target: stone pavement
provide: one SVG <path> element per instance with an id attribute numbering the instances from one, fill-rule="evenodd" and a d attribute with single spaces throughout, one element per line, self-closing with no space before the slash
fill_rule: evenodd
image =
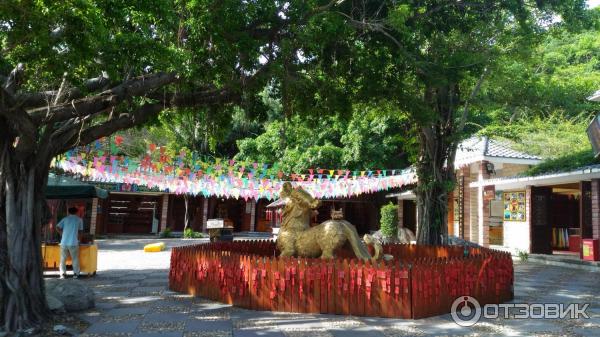
<path id="1" fill-rule="evenodd" d="M 453 322 L 449 314 L 420 320 L 391 319 L 328 315 L 277 313 L 245 310 L 202 299 L 175 293 L 168 290 L 169 251 L 158 253 L 144 253 L 140 250 L 148 240 L 109 240 L 100 242 L 98 276 L 81 279 L 96 291 L 96 308 L 79 314 L 91 324 L 81 337 L 104 336 L 155 336 L 172 337 L 221 336 L 328 336 L 463 336 L 600 336 L 600 273 L 596 273 L 530 263 L 516 265 L 515 302 L 566 303 L 591 303 L 588 312 L 590 319 L 562 319 L 558 320 L 538 319 L 523 320 L 509 319 L 483 320 L 469 328 L 463 328 Z M 193 243 L 187 240 L 164 240 L 168 247 Z"/>

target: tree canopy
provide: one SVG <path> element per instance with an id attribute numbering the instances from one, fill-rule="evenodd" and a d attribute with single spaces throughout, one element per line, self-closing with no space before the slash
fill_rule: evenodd
<path id="1" fill-rule="evenodd" d="M 0 162 L 0 320 L 8 332 L 38 324 L 47 316 L 41 270 L 40 229 L 46 214 L 44 192 L 51 158 L 75 146 L 88 144 L 102 137 L 151 122 L 165 127 L 168 141 L 212 153 L 234 153 L 238 143 L 241 157 L 263 156 L 286 161 L 291 170 L 303 165 L 390 165 L 392 161 L 413 158 L 418 175 L 419 243 L 444 243 L 448 193 L 454 181 L 453 160 L 456 147 L 473 117 L 488 113 L 477 101 L 482 92 L 494 105 L 498 120 L 546 110 L 544 103 L 535 108 L 530 98 L 545 99 L 553 109 L 578 110 L 586 103 L 564 104 L 565 100 L 598 78 L 579 74 L 590 65 L 594 70 L 597 45 L 592 32 L 588 37 L 557 33 L 555 42 L 544 45 L 550 51 L 538 63 L 545 66 L 519 75 L 518 69 L 529 69 L 538 42 L 555 27 L 581 28 L 586 19 L 584 0 L 556 1 L 440 1 L 376 1 L 364 0 L 318 1 L 161 0 L 141 1 L 107 0 L 28 1 L 8 0 L 0 2 L 0 131 Z M 562 76 L 581 78 L 562 88 Z M 576 51 L 560 41 L 575 41 L 581 45 Z M 496 75 L 499 86 L 483 86 Z M 248 139 L 264 125 L 264 133 L 253 139 Z M 517 90 L 503 90 L 513 84 L 514 74 Z"/>
<path id="2" fill-rule="evenodd" d="M 523 58 L 503 59 L 495 73 L 491 74 L 489 81 L 483 86 L 481 95 L 477 102 L 477 110 L 472 129 L 481 133 L 511 141 L 516 149 L 539 156 L 549 161 L 531 170 L 532 174 L 572 169 L 590 164 L 596 163 L 585 131 L 589 123 L 598 110 L 598 103 L 586 99 L 600 87 L 600 41 L 596 38 L 600 32 L 600 8 L 588 11 L 590 22 L 574 32 L 564 27 L 555 27 L 548 31 L 541 42 L 528 57 Z"/>

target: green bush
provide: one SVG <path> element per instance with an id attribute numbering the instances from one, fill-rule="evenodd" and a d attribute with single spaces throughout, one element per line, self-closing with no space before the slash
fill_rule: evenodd
<path id="1" fill-rule="evenodd" d="M 396 205 L 389 203 L 380 209 L 381 214 L 380 229 L 383 236 L 387 238 L 394 238 L 397 236 L 398 216 L 398 210 Z"/>
<path id="2" fill-rule="evenodd" d="M 168 226 L 164 231 L 160 232 L 159 235 L 162 238 L 171 238 L 172 236 L 172 232 L 170 228 Z"/>
<path id="3" fill-rule="evenodd" d="M 204 234 L 200 232 L 195 232 L 191 227 L 190 229 L 189 227 L 185 229 L 183 235 L 184 238 L 203 238 L 204 236 Z"/>

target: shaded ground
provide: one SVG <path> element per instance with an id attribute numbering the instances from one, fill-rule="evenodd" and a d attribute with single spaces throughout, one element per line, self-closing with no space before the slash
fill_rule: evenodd
<path id="1" fill-rule="evenodd" d="M 444 336 L 448 335 L 491 336 L 600 336 L 600 273 L 529 263 L 516 265 L 515 302 L 544 303 L 590 303 L 590 319 L 532 320 L 501 319 L 481 322 L 470 328 L 463 328 L 454 323 L 448 315 L 413 321 L 409 320 L 326 315 L 276 313 L 246 310 L 169 291 L 167 278 L 170 254 L 169 250 L 159 253 L 143 253 L 142 248 L 149 240 L 100 240 L 99 245 L 99 271 L 95 278 L 81 279 L 96 291 L 97 307 L 79 315 L 91 324 L 82 336 L 175 336 L 179 337 L 206 336 L 416 336 Z M 203 240 L 190 241 L 169 239 L 164 241 L 169 248 L 179 245 L 196 243 Z"/>

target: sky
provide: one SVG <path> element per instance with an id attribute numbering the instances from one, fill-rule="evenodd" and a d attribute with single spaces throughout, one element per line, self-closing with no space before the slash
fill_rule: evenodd
<path id="1" fill-rule="evenodd" d="M 600 6 L 600 0 L 587 0 L 587 3 L 590 8 L 591 8 L 595 7 Z"/>

